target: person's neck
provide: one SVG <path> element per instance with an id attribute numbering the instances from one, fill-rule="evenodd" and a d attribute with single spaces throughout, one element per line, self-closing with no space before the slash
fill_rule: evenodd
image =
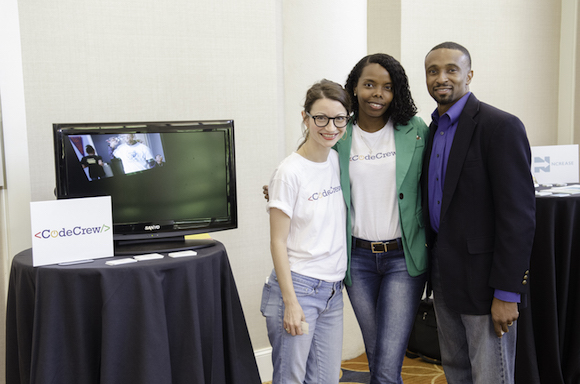
<path id="1" fill-rule="evenodd" d="M 380 130 L 384 127 L 386 122 L 384 116 L 376 117 L 372 117 L 359 115 L 358 119 L 357 124 L 363 131 L 372 133 Z"/>
<path id="2" fill-rule="evenodd" d="M 313 162 L 322 163 L 327 161 L 330 152 L 330 148 L 326 148 L 320 145 L 315 145 L 312 140 L 307 140 L 296 152 L 304 158 Z"/>
<path id="3" fill-rule="evenodd" d="M 441 116 L 445 114 L 455 103 L 455 102 L 452 104 L 439 104 L 438 102 L 437 109 L 438 115 Z"/>
<path id="4" fill-rule="evenodd" d="M 452 103 L 445 104 L 441 104 L 437 103 L 437 111 L 439 115 L 440 116 L 441 116 L 447 112 L 454 106 L 458 101 L 466 95 L 469 91 L 468 91 L 459 98 Z"/>

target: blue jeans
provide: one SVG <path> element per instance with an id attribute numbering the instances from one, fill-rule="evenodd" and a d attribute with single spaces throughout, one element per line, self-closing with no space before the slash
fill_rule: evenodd
<path id="1" fill-rule="evenodd" d="M 467 315 L 454 312 L 446 306 L 440 283 L 440 277 L 437 259 L 437 247 L 433 251 L 432 269 L 431 274 L 433 287 L 434 305 L 438 327 L 438 333 L 444 371 L 449 384 L 503 384 L 514 383 L 514 375 L 517 329 L 517 322 L 509 327 L 509 331 L 500 338 L 495 334 L 491 314 L 483 315 Z"/>
<path id="2" fill-rule="evenodd" d="M 339 383 L 342 352 L 343 324 L 343 303 L 342 292 L 343 282 L 327 282 L 291 272 L 296 295 L 305 315 L 306 321 L 309 325 L 309 333 L 295 336 L 288 334 L 283 328 L 284 306 L 279 285 L 274 270 L 263 288 L 261 311 L 266 318 L 269 339 L 272 346 L 273 378 L 272 384 L 295 383 L 306 384 Z"/>
<path id="3" fill-rule="evenodd" d="M 423 293 L 426 279 L 426 273 L 416 277 L 411 277 L 407 270 L 404 253 L 401 248 L 397 250 L 384 253 L 374 253 L 370 250 L 355 247 L 354 237 L 351 258 L 351 269 L 352 285 L 347 290 L 363 336 L 371 374 L 371 384 L 380 383 L 397 383 L 402 384 L 401 372 L 404 356 L 420 299 Z"/>

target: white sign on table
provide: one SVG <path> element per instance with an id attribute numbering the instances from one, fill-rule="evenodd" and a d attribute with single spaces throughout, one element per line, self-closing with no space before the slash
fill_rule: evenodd
<path id="1" fill-rule="evenodd" d="M 38 266 L 87 260 L 114 256 L 111 196 L 94 197 L 37 202 L 30 202 L 31 214 L 32 242 L 33 266 Z"/>
<path id="2" fill-rule="evenodd" d="M 579 182 L 579 158 L 578 145 L 556 145 L 554 146 L 537 146 L 531 147 L 532 159 L 531 170 L 538 184 L 575 183 Z"/>

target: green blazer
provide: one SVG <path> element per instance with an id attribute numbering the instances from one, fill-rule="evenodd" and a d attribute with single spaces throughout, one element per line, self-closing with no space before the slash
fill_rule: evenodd
<path id="1" fill-rule="evenodd" d="M 402 236 L 402 242 L 408 271 L 411 276 L 417 276 L 427 271 L 428 264 L 424 225 L 421 200 L 420 178 L 421 178 L 423 158 L 429 131 L 428 127 L 420 117 L 415 116 L 405 125 L 397 125 L 394 132 L 396 151 L 396 183 L 398 195 L 399 217 Z M 334 148 L 338 151 L 339 155 L 341 186 L 347 209 L 347 235 L 348 267 L 345 279 L 347 285 L 351 286 L 350 265 L 352 240 L 351 219 L 351 195 L 349 171 L 349 162 L 352 139 L 353 128 L 350 122 L 342 139 L 338 141 Z"/>

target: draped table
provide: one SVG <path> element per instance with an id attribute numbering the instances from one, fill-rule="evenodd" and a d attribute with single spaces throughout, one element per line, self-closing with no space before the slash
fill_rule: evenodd
<path id="1" fill-rule="evenodd" d="M 10 275 L 6 324 L 6 379 L 8 384 L 23 383 L 108 383 L 172 384 L 185 383 L 261 383 L 237 290 L 225 248 L 219 241 L 215 246 L 198 250 L 198 256 L 143 261 L 110 267 L 104 263 L 112 258 L 94 260 L 91 264 L 32 267 L 32 253 L 29 248 L 14 257 Z"/>
<path id="2" fill-rule="evenodd" d="M 521 384 L 545 383 L 556 384 L 580 384 L 580 195 L 571 195 L 566 197 L 546 196 L 537 196 L 536 201 L 536 231 L 530 265 L 530 291 L 527 308 L 520 310 L 520 317 L 518 321 L 518 340 L 516 360 L 516 383 Z"/>

